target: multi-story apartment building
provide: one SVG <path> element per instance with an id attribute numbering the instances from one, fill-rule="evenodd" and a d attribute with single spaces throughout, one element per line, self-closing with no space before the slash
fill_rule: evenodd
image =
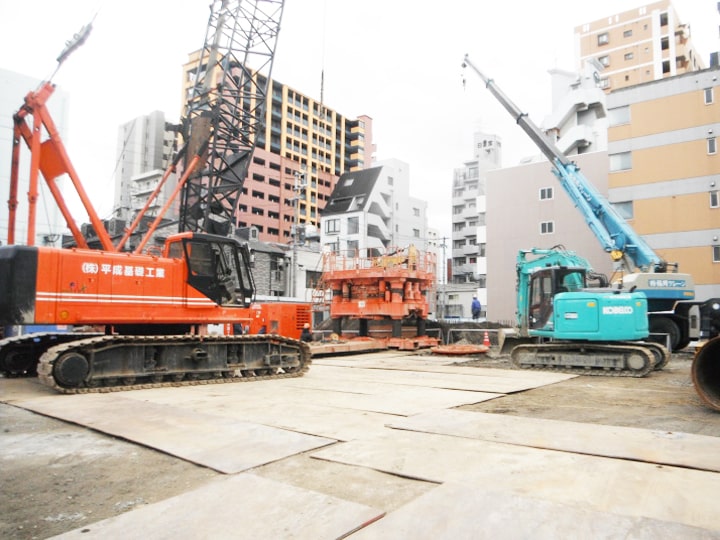
<path id="1" fill-rule="evenodd" d="M 277 81 L 268 81 L 265 130 L 258 137 L 258 142 L 239 203 L 236 226 L 257 228 L 260 241 L 283 242 L 291 241 L 296 225 L 320 226 L 320 214 L 332 192 L 339 176 L 345 172 L 361 170 L 371 164 L 374 150 L 372 142 L 372 119 L 367 116 L 348 118 L 329 108 L 322 103 Z M 187 96 L 194 83 L 199 56 L 198 52 L 190 55 L 189 61 L 184 66 L 184 79 L 183 96 Z M 295 188 L 299 177 L 303 185 L 302 191 Z"/>
<path id="2" fill-rule="evenodd" d="M 599 78 L 600 86 L 609 91 L 703 69 L 705 65 L 692 45 L 689 25 L 680 21 L 670 0 L 661 0 L 601 19 L 583 24 L 575 28 L 575 43 L 578 69 L 587 59 L 597 59 L 605 68 Z"/>
<path id="3" fill-rule="evenodd" d="M 607 100 L 610 123 L 608 135 L 609 170 L 608 193 L 610 201 L 622 211 L 633 227 L 666 261 L 679 263 L 680 270 L 694 276 L 697 298 L 720 297 L 720 158 L 717 138 L 720 133 L 720 67 L 716 66 L 705 70 L 617 90 L 610 93 Z"/>
<path id="4" fill-rule="evenodd" d="M 455 289 L 465 291 L 452 299 L 455 304 L 469 306 L 472 298 L 472 294 L 478 294 L 483 307 L 487 305 L 486 282 L 487 269 L 486 248 L 487 237 L 486 216 L 486 178 L 488 171 L 499 168 L 501 164 L 502 150 L 501 140 L 498 136 L 479 132 L 474 134 L 473 158 L 465 162 L 463 167 L 455 169 L 452 187 L 452 258 L 450 282 L 455 285 L 466 285 Z M 448 307 L 445 312 L 462 316 L 463 309 Z"/>
<path id="5" fill-rule="evenodd" d="M 133 219 L 135 213 L 143 208 L 149 196 L 154 190 L 173 157 L 175 143 L 178 127 L 166 121 L 164 113 L 160 111 L 155 111 L 150 114 L 138 117 L 120 126 L 118 130 L 117 151 L 117 163 L 115 175 L 114 217 L 125 222 Z M 163 193 L 153 202 L 153 207 L 148 209 L 148 215 L 155 215 L 167 200 L 174 187 L 172 182 L 167 182 Z M 170 219 L 177 219 L 177 205 L 165 216 Z"/>
<path id="6" fill-rule="evenodd" d="M 6 243 L 8 236 L 8 207 L 6 203 L 9 197 L 10 175 L 10 163 L 13 141 L 13 115 L 20 109 L 28 92 L 39 87 L 41 81 L 37 79 L 4 69 L 0 69 L 0 161 L 3 165 L 0 169 L 0 196 L 3 202 L 0 206 L 0 242 Z M 31 241 L 36 245 L 43 245 L 60 247 L 63 234 L 68 230 L 62 215 L 44 180 L 40 176 L 38 188 L 40 195 L 37 201 L 35 238 Z M 27 198 L 30 168 L 30 154 L 25 144 L 21 142 L 20 149 L 18 204 L 15 226 L 15 243 L 26 244 L 28 240 L 28 202 Z M 54 122 L 63 141 L 67 142 L 67 134 L 69 103 L 69 95 L 60 88 L 55 88 L 54 94 L 47 104 Z M 61 189 L 67 178 L 63 175 L 52 181 Z"/>
<path id="7" fill-rule="evenodd" d="M 351 256 L 367 257 L 387 253 L 389 249 L 405 248 L 412 244 L 419 249 L 428 250 L 427 215 L 427 202 L 410 196 L 409 166 L 401 161 L 393 159 L 379 162 L 372 168 L 346 173 L 341 176 L 327 204 L 322 212 L 321 243 L 325 250 Z"/>

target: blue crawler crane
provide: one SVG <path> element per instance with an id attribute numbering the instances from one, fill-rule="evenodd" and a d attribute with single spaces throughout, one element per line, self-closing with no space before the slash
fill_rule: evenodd
<path id="1" fill-rule="evenodd" d="M 624 290 L 644 291 L 648 301 L 649 333 L 667 334 L 672 351 L 684 349 L 692 340 L 700 337 L 701 329 L 709 325 L 709 318 L 705 314 L 707 306 L 718 304 L 720 299 L 695 300 L 695 287 L 692 275 L 678 272 L 678 265 L 662 259 L 597 190 L 594 186 L 554 143 L 499 89 L 495 83 L 476 68 L 466 54 L 463 66 L 471 68 L 483 81 L 488 89 L 510 114 L 552 164 L 554 174 L 602 246 L 620 266 L 622 273 L 615 285 Z"/>
<path id="2" fill-rule="evenodd" d="M 567 341 L 565 346 L 568 351 L 584 341 L 595 343 L 645 339 L 651 333 L 667 334 L 672 351 L 683 349 L 700 334 L 700 307 L 705 302 L 695 301 L 694 282 L 691 275 L 680 273 L 676 264 L 663 260 L 626 221 L 567 157 L 498 87 L 475 66 L 466 55 L 462 66 L 471 68 L 553 165 L 553 172 L 597 239 L 622 270 L 620 277 L 606 293 L 614 295 L 615 301 L 624 298 L 629 305 L 599 308 L 596 313 L 598 326 L 596 331 L 584 332 L 566 331 L 571 327 L 584 328 L 583 320 L 589 325 L 590 311 L 581 310 L 564 312 L 560 321 L 558 304 L 569 301 L 556 278 L 545 276 L 552 288 L 544 292 L 554 298 L 553 316 L 543 322 L 533 310 L 533 294 L 539 294 L 532 284 L 542 279 L 532 275 L 533 270 L 547 264 L 545 274 L 562 273 L 561 268 L 575 266 L 589 274 L 592 270 L 586 260 L 578 263 L 577 256 L 562 249 L 522 251 L 518 257 L 518 324 L 521 337 Z M 542 366 L 561 366 L 571 359 L 551 358 L 546 353 L 553 347 L 524 345 L 516 349 L 513 357 L 522 364 Z M 645 331 L 618 328 L 607 321 L 632 308 L 633 321 L 644 308 L 646 321 Z M 666 364 L 667 354 L 644 342 L 640 347 L 650 349 L 658 367 Z M 640 307 L 634 295 L 643 295 L 646 307 Z M 527 260 L 528 253 L 538 256 L 537 262 Z"/>

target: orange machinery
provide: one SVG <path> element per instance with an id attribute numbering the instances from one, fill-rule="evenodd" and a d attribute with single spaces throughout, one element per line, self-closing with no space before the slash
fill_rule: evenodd
<path id="1" fill-rule="evenodd" d="M 372 257 L 344 256 L 332 253 L 324 255 L 322 280 L 324 287 L 331 290 L 330 316 L 333 321 L 333 331 L 339 335 L 342 333 L 342 323 L 345 318 L 359 319 L 359 335 L 363 337 L 369 335 L 368 320 L 390 320 L 392 324 L 392 338 L 402 338 L 402 321 L 408 319 L 415 319 L 418 337 L 425 335 L 425 324 L 429 310 L 429 297 L 433 294 L 436 277 L 436 259 L 434 254 L 420 251 L 411 245 L 407 248 L 394 251 L 390 254 Z"/>
<path id="2" fill-rule="evenodd" d="M 248 247 L 233 238 L 206 233 L 198 222 L 194 229 L 168 237 L 161 255 L 141 252 L 169 204 L 170 200 L 134 252 L 120 251 L 142 217 L 143 210 L 121 240 L 115 245 L 85 193 L 46 106 L 55 86 L 48 82 L 26 96 L 24 105 L 15 116 L 9 204 L 8 245 L 0 246 L 0 325 L 68 325 L 88 332 L 53 332 L 0 339 L 0 371 L 9 376 L 38 373 L 42 382 L 64 393 L 169 385 L 235 381 L 240 379 L 296 376 L 304 374 L 310 363 L 309 347 L 298 340 L 304 323 L 311 321 L 311 309 L 308 303 L 256 304 Z M 70 249 L 35 246 L 35 210 L 41 174 L 62 213 L 78 247 Z M 21 141 L 29 147 L 31 156 L 28 196 L 28 245 L 14 245 Z M 55 181 L 64 173 L 71 179 L 101 246 L 92 250 L 74 220 Z M 201 160 L 210 139 L 217 143 L 219 132 L 210 133 L 186 165 L 174 194 L 178 194 Z M 146 210 L 183 155 L 181 151 L 146 205 Z M 245 176 L 238 172 L 232 193 L 239 193 Z M 235 209 L 230 204 L 225 213 L 230 217 Z M 243 154 L 246 162 L 252 154 L 251 149 Z M 203 201 L 195 197 L 192 202 L 200 207 Z M 227 174 L 218 181 L 227 186 Z"/>

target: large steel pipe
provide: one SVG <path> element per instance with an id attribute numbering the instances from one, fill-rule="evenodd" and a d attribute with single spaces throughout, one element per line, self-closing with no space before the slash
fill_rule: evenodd
<path id="1" fill-rule="evenodd" d="M 720 335 L 710 340 L 701 348 L 697 352 L 693 362 L 691 371 L 693 383 L 696 390 L 705 404 L 715 410 L 720 411 Z"/>

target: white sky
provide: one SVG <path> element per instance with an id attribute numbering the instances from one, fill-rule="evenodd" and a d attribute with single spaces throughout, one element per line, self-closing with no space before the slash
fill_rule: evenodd
<path id="1" fill-rule="evenodd" d="M 347 117 L 372 116 L 378 159 L 397 158 L 410 164 L 411 195 L 428 200 L 431 226 L 449 236 L 451 224 L 451 186 L 453 170 L 472 157 L 472 136 L 477 129 L 502 136 L 504 165 L 514 164 L 523 156 L 538 154 L 534 145 L 469 70 L 467 87 L 463 88 L 461 63 L 465 52 L 539 125 L 550 110 L 550 68 L 574 69 L 574 26 L 650 3 L 632 0 L 579 1 L 575 0 L 518 1 L 456 0 L 422 3 L 415 0 L 365 0 L 358 2 L 323 0 L 287 0 L 273 70 L 273 78 L 319 100 L 321 68 L 325 67 L 325 104 Z M 0 67 L 41 79 L 49 76 L 66 41 L 97 14 L 89 40 L 67 60 L 53 81 L 70 95 L 68 152 L 101 217 L 111 213 L 117 130 L 122 123 L 155 110 L 163 110 L 169 120 L 177 120 L 181 106 L 181 67 L 188 53 L 201 47 L 205 34 L 210 0 L 32 0 L 0 0 Z M 674 0 L 681 21 L 691 24 L 693 43 L 707 65 L 710 52 L 720 49 L 716 0 Z M 9 156 L 0 156 L 0 167 L 9 167 Z"/>

